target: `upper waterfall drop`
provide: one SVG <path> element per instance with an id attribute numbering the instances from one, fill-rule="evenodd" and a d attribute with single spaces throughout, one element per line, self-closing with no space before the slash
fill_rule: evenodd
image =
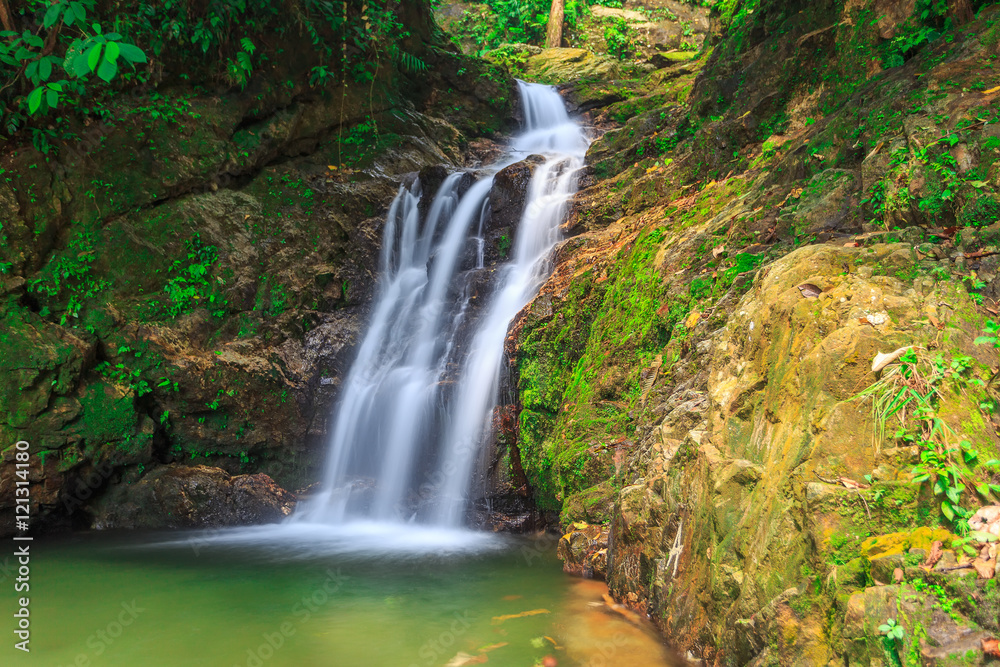
<path id="1" fill-rule="evenodd" d="M 525 131 L 513 139 L 507 158 L 488 169 L 488 175 L 464 189 L 468 179 L 462 172 L 452 174 L 443 181 L 421 221 L 421 183 L 401 188 L 389 210 L 385 224 L 379 271 L 379 293 L 367 333 L 344 383 L 334 417 L 329 454 L 321 492 L 301 506 L 292 520 L 338 524 L 350 520 L 409 521 L 452 527 L 461 525 L 476 456 L 489 431 L 501 366 L 504 339 L 511 319 L 530 301 L 549 273 L 549 256 L 557 240 L 589 142 L 581 127 L 570 119 L 560 95 L 550 86 L 518 82 L 524 110 Z M 534 168 L 510 261 L 497 269 L 493 288 L 476 321 L 469 321 L 475 271 L 482 271 L 483 230 L 494 174 L 500 169 L 534 153 L 545 159 Z M 475 267 L 462 270 L 463 255 L 472 241 L 476 248 Z M 463 327 L 473 331 L 461 341 Z"/>

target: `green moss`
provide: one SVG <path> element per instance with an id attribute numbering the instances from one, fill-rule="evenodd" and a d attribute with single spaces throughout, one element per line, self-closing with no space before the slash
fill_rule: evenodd
<path id="1" fill-rule="evenodd" d="M 630 248 L 623 250 L 609 278 L 599 282 L 588 272 L 574 281 L 560 307 L 561 318 L 542 322 L 527 322 L 519 355 L 520 366 L 521 432 L 519 441 L 527 473 L 545 507 L 559 507 L 565 497 L 604 480 L 610 475 L 610 447 L 631 435 L 633 425 L 629 413 L 639 398 L 639 371 L 669 339 L 671 323 L 658 314 L 666 291 L 654 261 L 666 232 L 660 228 L 643 233 Z"/>

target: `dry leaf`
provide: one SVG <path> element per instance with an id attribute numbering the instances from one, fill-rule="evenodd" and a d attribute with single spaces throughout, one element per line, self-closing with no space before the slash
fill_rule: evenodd
<path id="1" fill-rule="evenodd" d="M 933 568 L 941 558 L 943 555 L 943 541 L 936 541 L 932 543 L 931 551 L 921 566 L 927 569 Z"/>
<path id="2" fill-rule="evenodd" d="M 845 243 L 843 247 L 859 247 L 862 245 L 858 242 L 856 241 L 853 241 Z"/>
<path id="3" fill-rule="evenodd" d="M 508 620 L 542 614 L 547 614 L 552 613 L 546 609 L 536 609 L 515 614 L 496 616 L 491 619 L 492 624 L 498 624 Z"/>
<path id="4" fill-rule="evenodd" d="M 985 655 L 996 658 L 1000 658 L 1000 642 L 996 639 L 981 639 L 981 650 Z"/>
<path id="5" fill-rule="evenodd" d="M 724 252 L 725 252 L 725 248 L 724 246 L 720 246 L 713 249 L 713 258 L 717 258 L 718 257 Z"/>
<path id="6" fill-rule="evenodd" d="M 928 319 L 933 326 L 938 329 L 943 329 L 943 324 L 933 315 L 928 315 Z"/>
<path id="7" fill-rule="evenodd" d="M 804 283 L 797 286 L 797 287 L 805 298 L 817 298 L 823 291 L 816 285 L 809 283 Z"/>
<path id="8" fill-rule="evenodd" d="M 907 351 L 913 347 L 911 346 L 907 346 L 898 349 L 890 353 L 878 353 L 873 360 L 872 367 L 872 372 L 878 372 L 891 363 L 899 358 Z"/>
<path id="9" fill-rule="evenodd" d="M 477 649 L 479 653 L 486 653 L 508 645 L 508 642 L 500 642 L 481 647 Z"/>
<path id="10" fill-rule="evenodd" d="M 689 315 L 685 320 L 684 324 L 685 328 L 689 330 L 694 328 L 697 324 L 701 317 L 701 313 L 697 311 L 692 311 Z"/>
<path id="11" fill-rule="evenodd" d="M 899 584 L 903 582 L 904 578 L 904 571 L 900 568 L 895 568 L 893 572 L 893 577 L 894 583 Z"/>
<path id="12" fill-rule="evenodd" d="M 463 652 L 458 652 L 444 667 L 464 667 L 468 665 L 481 664 L 488 662 L 488 656 L 484 654 L 473 656 Z"/>
<path id="13" fill-rule="evenodd" d="M 546 655 L 542 661 L 542 667 L 557 667 L 558 663 L 557 659 L 550 655 Z"/>
<path id="14" fill-rule="evenodd" d="M 994 575 L 994 564 L 986 562 L 979 558 L 972 560 L 972 564 L 977 573 L 979 579 L 992 579 Z"/>
<path id="15" fill-rule="evenodd" d="M 1000 92 L 1000 86 L 996 86 L 996 87 L 986 90 L 982 91 L 982 95 L 987 95 L 992 94 L 996 92 Z"/>
<path id="16" fill-rule="evenodd" d="M 861 483 L 845 477 L 839 477 L 838 482 L 848 489 L 865 489 L 870 487 L 865 484 Z"/>
<path id="17" fill-rule="evenodd" d="M 998 252 L 981 250 L 982 251 L 969 252 L 963 254 L 966 259 L 975 259 L 994 255 L 998 254 Z"/>

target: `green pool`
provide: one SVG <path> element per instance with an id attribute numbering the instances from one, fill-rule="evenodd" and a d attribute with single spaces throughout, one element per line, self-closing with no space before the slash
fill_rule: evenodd
<path id="1" fill-rule="evenodd" d="M 384 666 L 415 667 L 476 665 L 665 665 L 662 645 L 649 627 L 629 621 L 603 604 L 604 585 L 563 575 L 551 539 L 529 540 L 455 531 L 440 531 L 373 524 L 332 531 L 307 525 L 180 534 L 123 535 L 95 534 L 33 542 L 30 581 L 30 655 L 14 649 L 15 606 L 14 571 L 6 570 L 3 616 L 9 624 L 1 663 L 45 666 L 136 665 L 247 667 L 282 666 Z"/>

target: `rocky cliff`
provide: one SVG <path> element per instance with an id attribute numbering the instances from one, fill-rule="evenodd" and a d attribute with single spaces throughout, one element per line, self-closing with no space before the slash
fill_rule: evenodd
<path id="1" fill-rule="evenodd" d="M 4 146 L 0 162 L 0 420 L 0 524 L 13 529 L 16 441 L 29 442 L 32 512 L 35 528 L 191 525 L 239 522 L 240 507 L 199 507 L 207 492 L 219 506 L 243 484 L 265 499 L 253 512 L 272 517 L 274 507 L 291 507 L 262 472 L 287 489 L 297 489 L 319 478 L 332 403 L 364 324 L 372 295 L 385 211 L 402 181 L 424 167 L 476 165 L 514 121 L 517 102 L 512 79 L 499 67 L 463 56 L 442 40 L 424 3 L 403 3 L 398 14 L 410 34 L 405 45 L 424 67 L 386 63 L 372 80 L 323 88 L 309 80 L 315 57 L 307 40 L 289 34 L 281 60 L 272 60 L 243 90 L 197 81 L 137 89 L 118 96 L 102 118 L 86 118 L 77 137 L 41 151 L 29 142 Z"/>
<path id="2" fill-rule="evenodd" d="M 990 3 L 786 2 L 718 2 L 706 48 L 694 59 L 630 79 L 603 81 L 580 76 L 563 86 L 569 106 L 589 111 L 603 134 L 588 154 L 589 167 L 550 280 L 516 323 L 508 345 L 517 386 L 517 454 L 542 506 L 562 514 L 561 553 L 570 571 L 606 577 L 614 596 L 651 616 L 688 655 L 719 665 L 966 664 L 989 660 L 997 632 L 996 559 L 988 536 L 968 528 L 976 509 L 997 503 L 996 354 L 991 336 L 997 311 L 997 245 L 1000 226 L 998 7 Z"/>

